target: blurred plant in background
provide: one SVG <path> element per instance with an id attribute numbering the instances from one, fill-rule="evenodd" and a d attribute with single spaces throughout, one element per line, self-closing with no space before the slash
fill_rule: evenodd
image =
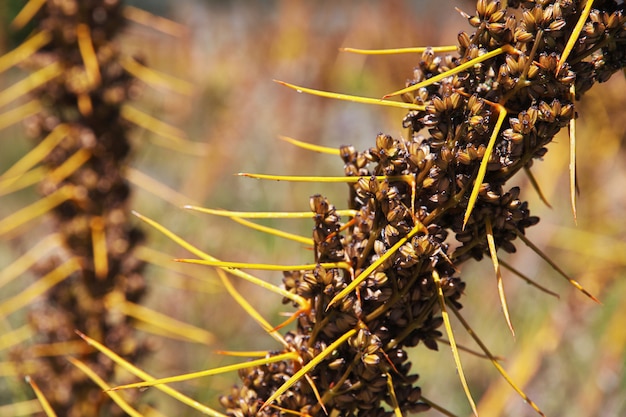
<path id="1" fill-rule="evenodd" d="M 131 207 L 187 237 L 193 244 L 222 259 L 283 264 L 310 262 L 310 254 L 295 245 L 215 219 L 196 217 L 175 207 L 190 203 L 241 210 L 306 211 L 310 194 L 322 193 L 339 206 L 345 201 L 345 185 L 314 185 L 258 182 L 231 176 L 239 171 L 325 175 L 342 175 L 342 167 L 331 157 L 313 155 L 274 139 L 281 134 L 332 147 L 348 143 L 366 149 L 380 130 L 401 137 L 398 122 L 405 112 L 295 95 L 270 80 L 283 79 L 325 90 L 377 97 L 396 88 L 421 58 L 413 55 L 367 57 L 340 53 L 338 47 L 349 46 L 372 48 L 455 44 L 458 31 L 466 26 L 465 20 L 437 2 L 366 2 L 356 7 L 349 2 L 266 2 L 252 6 L 246 2 L 188 2 L 170 5 L 171 17 L 186 24 L 187 35 L 172 38 L 134 24 L 125 29 L 122 47 L 128 57 L 140 52 L 150 66 L 171 74 L 187 74 L 195 90 L 190 97 L 160 90 L 146 90 L 136 106 L 173 126 L 185 126 L 174 135 L 208 143 L 208 149 L 186 143 L 174 158 L 163 137 L 147 130 L 135 129 L 132 142 L 140 145 L 129 173 L 138 191 Z M 464 315 L 493 352 L 506 356 L 505 366 L 514 380 L 550 415 L 618 415 L 624 412 L 624 335 L 619 322 L 623 307 L 618 303 L 624 290 L 619 278 L 624 272 L 624 197 L 622 189 L 625 124 L 619 122 L 626 88 L 623 77 L 617 77 L 591 91 L 576 108 L 581 117 L 577 125 L 579 186 L 578 225 L 562 214 L 568 212 L 567 136 L 553 143 L 547 159 L 533 170 L 554 210 L 544 209 L 534 193 L 526 191 L 523 196 L 542 220 L 541 230 L 529 230 L 527 235 L 604 303 L 600 308 L 556 280 L 554 273 L 526 250 L 506 257 L 506 261 L 562 295 L 556 301 L 505 275 L 509 306 L 518 339 L 512 340 L 503 322 L 491 264 L 464 266 L 463 277 L 472 277 L 465 291 Z M 146 303 L 157 311 L 213 332 L 211 345 L 156 338 L 156 351 L 140 366 L 154 375 L 164 376 L 213 367 L 225 360 L 208 350 L 270 349 L 276 345 L 243 311 L 233 311 L 231 299 L 214 294 L 224 290 L 207 269 L 176 265 L 177 273 L 150 265 L 145 274 L 151 288 Z M 448 352 L 430 353 L 422 349 L 411 358 L 428 398 L 461 414 L 468 409 Z M 469 356 L 463 358 L 465 372 L 480 409 L 492 415 L 524 415 L 531 412 L 495 374 L 488 375 L 489 363 Z M 50 226 L 44 223 L 39 228 L 23 228 L 2 243 L 0 259 L 5 267 L 40 240 Z M 196 380 L 180 389 L 203 403 L 217 407 L 217 397 L 228 390 L 237 377 L 232 375 Z M 273 323 L 282 322 L 280 297 L 244 283 L 233 281 L 245 298 Z M 29 146 L 18 126 L 2 131 L 5 149 L 0 164 L 2 173 L 24 154 Z M 137 253 L 150 261 L 189 256 L 148 230 L 149 244 Z M 32 396 L 26 386 L 11 375 L 11 367 L 5 362 L 1 404 L 9 404 Z M 151 390 L 141 396 L 165 415 L 197 415 Z M 35 195 L 25 191 L 2 197 L 1 219 L 36 199 Z M 2 300 L 26 287 L 35 277 L 31 271 L 3 291 Z M 304 221 L 287 225 L 293 232 L 308 236 L 311 225 Z M 2 332 L 17 328 L 20 312 L 5 322 Z M 217 312 L 232 311 L 232 323 L 216 320 Z M 260 273 L 262 277 L 278 285 L 280 273 Z M 8 87 L 19 76 L 9 72 L 1 82 Z M 470 345 L 470 338 L 457 331 L 458 343 Z M 151 178 L 170 187 L 169 191 L 147 181 Z M 469 13 L 475 7 L 471 2 L 458 6 Z M 148 247 L 170 255 L 159 259 Z"/>

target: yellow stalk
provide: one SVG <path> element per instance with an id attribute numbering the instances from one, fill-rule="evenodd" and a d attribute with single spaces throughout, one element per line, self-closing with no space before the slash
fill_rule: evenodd
<path id="1" fill-rule="evenodd" d="M 279 218 L 286 219 L 309 219 L 315 217 L 315 213 L 310 211 L 302 212 L 241 212 L 206 208 L 189 205 L 185 205 L 183 208 L 199 212 L 220 216 L 229 217 L 273 219 Z M 349 209 L 343 210 L 336 210 L 335 213 L 340 216 L 354 217 L 358 212 L 357 210 Z"/>
<path id="2" fill-rule="evenodd" d="M 4 362 L 0 362 L 0 376 L 4 376 L 19 377 L 25 374 L 37 372 L 40 367 L 40 363 L 34 360 L 23 360 L 19 362 L 12 361 Z"/>
<path id="3" fill-rule="evenodd" d="M 593 0 L 587 0 L 587 1 L 577 23 L 571 33 L 567 43 L 559 59 L 555 74 L 558 75 L 577 41 L 580 34 L 590 13 L 591 8 L 594 2 Z"/>
<path id="4" fill-rule="evenodd" d="M 77 41 L 80 53 L 83 60 L 88 81 L 91 88 L 95 87 L 101 83 L 101 77 L 98 60 L 94 48 L 90 32 L 90 28 L 87 24 L 79 23 L 76 28 Z"/>
<path id="5" fill-rule="evenodd" d="M 193 200 L 156 180 L 136 169 L 130 167 L 126 167 L 125 176 L 128 181 L 160 198 L 165 201 L 170 203 L 175 206 L 179 207 Z"/>
<path id="6" fill-rule="evenodd" d="M 185 340 L 201 344 L 212 345 L 215 341 L 215 336 L 210 332 L 187 323 L 182 322 L 144 306 L 123 300 L 113 301 L 113 296 L 106 301 L 107 308 L 116 309 L 128 316 L 152 326 L 165 331 L 165 334 L 172 334 Z"/>
<path id="7" fill-rule="evenodd" d="M 6 331 L 2 334 L 0 334 L 0 351 L 8 349 L 21 343 L 31 338 L 35 334 L 31 326 L 27 324 L 20 327 L 16 329 L 10 331 Z"/>
<path id="8" fill-rule="evenodd" d="M 214 351 L 213 353 L 221 355 L 237 357 L 264 357 L 267 355 L 267 351 L 227 351 L 221 350 L 219 351 Z"/>
<path id="9" fill-rule="evenodd" d="M 23 42 L 13 50 L 1 56 L 0 57 L 0 74 L 4 72 L 8 69 L 22 62 L 50 42 L 52 38 L 49 32 L 45 31 L 40 31 Z"/>
<path id="10" fill-rule="evenodd" d="M 125 119 L 153 133 L 158 136 L 168 140 L 162 141 L 152 140 L 156 145 L 182 153 L 197 156 L 207 154 L 209 148 L 207 144 L 199 142 L 195 142 L 188 139 L 186 134 L 183 130 L 164 122 L 145 113 L 128 104 L 122 106 L 120 114 Z"/>
<path id="11" fill-rule="evenodd" d="M 156 88 L 164 88 L 178 93 L 182 95 L 190 96 L 193 91 L 193 85 L 188 82 L 170 75 L 162 73 L 147 67 L 141 64 L 131 57 L 126 56 L 120 59 L 120 63 L 127 72 L 146 83 Z"/>
<path id="12" fill-rule="evenodd" d="M 557 299 L 561 297 L 558 294 L 542 286 L 531 279 L 516 269 L 511 266 L 511 265 L 500 259 L 499 260 L 500 265 L 504 267 L 520 278 L 524 280 L 528 284 L 533 286 L 544 292 L 557 298 Z"/>
<path id="13" fill-rule="evenodd" d="M 60 75 L 63 73 L 63 69 L 59 63 L 55 62 L 31 74 L 27 77 L 17 82 L 0 93 L 0 107 L 1 107 L 29 93 L 33 90 Z"/>
<path id="14" fill-rule="evenodd" d="M 155 29 L 171 36 L 178 37 L 185 35 L 187 32 L 187 28 L 183 25 L 166 18 L 152 14 L 142 9 L 129 5 L 123 7 L 122 13 L 125 18 L 134 22 L 152 29 Z"/>
<path id="15" fill-rule="evenodd" d="M 43 410 L 48 417 L 55 417 L 57 416 L 43 393 L 35 382 L 28 374 L 25 378 L 26 382 L 31 386 L 37 398 L 41 405 Z"/>
<path id="16" fill-rule="evenodd" d="M 246 177 L 256 179 L 297 182 L 310 182 L 333 183 L 355 183 L 362 179 L 369 179 L 373 178 L 379 181 L 389 180 L 390 181 L 403 181 L 411 183 L 414 181 L 413 176 L 409 175 L 395 176 L 350 176 L 352 177 L 340 176 L 336 177 L 330 176 L 290 176 L 280 175 L 264 174 L 242 173 L 237 173 L 238 176 Z"/>
<path id="17" fill-rule="evenodd" d="M 395 416 L 398 417 L 403 417 L 403 416 L 398 403 L 393 384 L 392 375 L 388 372 L 386 373 L 385 373 L 387 381 L 387 387 L 388 391 L 391 401 L 390 405 L 394 411 Z"/>
<path id="18" fill-rule="evenodd" d="M 127 414 L 132 417 L 144 417 L 143 415 L 130 406 L 126 400 L 118 393 L 109 391 L 111 387 L 98 375 L 93 371 L 84 363 L 79 360 L 72 357 L 67 357 L 68 361 L 79 369 L 101 388 L 102 390 L 106 392 L 113 401 Z"/>
<path id="19" fill-rule="evenodd" d="M 232 220 L 238 223 L 255 230 L 280 237 L 297 242 L 310 246 L 314 245 L 313 239 L 306 237 L 294 234 L 277 229 L 251 222 L 247 220 L 240 218 L 235 217 L 231 217 Z"/>
<path id="20" fill-rule="evenodd" d="M 332 148 L 300 141 L 296 139 L 290 137 L 284 136 L 279 136 L 279 140 L 280 139 L 298 147 L 311 151 L 340 156 L 340 150 L 336 148 Z"/>
<path id="21" fill-rule="evenodd" d="M 434 268 L 432 275 L 437 288 L 438 297 L 440 304 L 442 316 L 447 335 L 448 335 L 450 345 L 458 374 L 465 393 L 474 415 L 478 417 L 478 412 L 465 377 L 452 329 L 449 316 L 446 309 L 446 304 L 441 285 L 441 281 L 438 272 Z"/>
<path id="22" fill-rule="evenodd" d="M 226 289 L 236 302 L 271 336 L 285 347 L 289 345 L 284 339 L 281 334 L 276 331 L 267 320 L 264 319 L 247 301 L 235 288 L 228 279 L 224 271 L 219 269 L 218 268 L 217 273 Z"/>
<path id="23" fill-rule="evenodd" d="M 92 241 L 93 253 L 94 269 L 96 278 L 102 280 L 106 278 L 109 273 L 108 256 L 108 252 L 106 239 L 105 222 L 103 218 L 99 216 L 94 216 L 90 222 Z"/>
<path id="24" fill-rule="evenodd" d="M 40 402 L 36 399 L 31 400 L 16 402 L 0 406 L 0 415 L 5 416 L 29 416 L 43 411 Z"/>
<path id="25" fill-rule="evenodd" d="M 517 236 L 529 247 L 536 253 L 573 286 L 588 297 L 597 303 L 601 304 L 599 300 L 585 289 L 582 285 L 572 278 L 570 277 L 556 264 L 524 235 L 516 230 Z"/>
<path id="26" fill-rule="evenodd" d="M 390 257 L 398 251 L 400 247 L 404 245 L 407 241 L 420 231 L 425 231 L 426 229 L 424 225 L 418 222 L 409 233 L 395 244 L 367 268 L 362 272 L 348 285 L 344 289 L 334 296 L 326 308 L 327 310 L 332 306 L 341 300 L 353 291 L 371 274 Z"/>
<path id="27" fill-rule="evenodd" d="M 295 90 L 299 93 L 305 93 L 317 96 L 340 100 L 365 104 L 369 104 L 412 110 L 417 110 L 421 111 L 425 110 L 425 106 L 410 103 L 398 102 L 389 100 L 356 96 L 330 92 L 306 88 L 277 80 L 273 80 L 277 83 Z"/>
<path id="28" fill-rule="evenodd" d="M 55 233 L 48 236 L 41 240 L 32 248 L 15 260 L 9 265 L 1 269 L 0 270 L 0 288 L 1 288 L 26 272 L 33 265 L 39 260 L 51 249 L 61 244 L 60 235 Z"/>
<path id="29" fill-rule="evenodd" d="M 465 228 L 477 199 L 483 181 L 486 174 L 488 164 L 497 138 L 507 113 L 506 109 L 502 106 L 498 104 L 494 104 L 498 112 L 498 118 L 489 141 L 480 165 L 470 197 L 464 218 L 463 224 L 463 228 Z"/>
<path id="30" fill-rule="evenodd" d="M 55 185 L 59 183 L 71 175 L 85 163 L 90 159 L 92 155 L 90 150 L 85 148 L 81 148 L 65 160 L 62 164 L 52 171 L 48 177 L 48 180 Z"/>
<path id="31" fill-rule="evenodd" d="M 140 378 L 147 381 L 151 381 L 155 379 L 150 375 L 130 363 L 100 343 L 92 339 L 80 332 L 76 331 L 78 335 L 90 345 L 94 347 L 114 362 L 127 371 Z M 174 389 L 163 385 L 156 385 L 156 388 L 162 391 L 173 398 L 197 410 L 206 415 L 209 415 L 213 417 L 227 417 L 227 416 L 199 403 L 199 402 L 188 397 Z"/>
<path id="32" fill-rule="evenodd" d="M 570 145 L 569 162 L 569 172 L 570 194 L 570 201 L 575 224 L 577 224 L 576 195 L 576 187 L 577 189 L 576 180 L 576 126 L 575 117 L 571 117 L 569 124 L 569 141 Z M 570 88 L 570 92 L 572 103 L 575 99 L 575 86 L 573 83 Z M 588 0 L 588 4 L 593 2 L 592 0 Z"/>
<path id="33" fill-rule="evenodd" d="M 64 202 L 72 198 L 74 194 L 74 186 L 66 185 L 47 196 L 32 204 L 23 208 L 0 221 L 0 236 L 5 234 L 34 219 L 44 214 Z"/>
<path id="34" fill-rule="evenodd" d="M 537 181 L 529 167 L 525 166 L 524 165 L 524 170 L 531 184 L 537 193 L 542 202 L 549 208 L 553 208 L 552 207 L 543 193 Z"/>
<path id="35" fill-rule="evenodd" d="M 0 196 L 10 194 L 38 183 L 46 177 L 48 171 L 46 167 L 40 166 L 18 176 L 14 176 L 4 179 L 0 176 Z"/>
<path id="36" fill-rule="evenodd" d="M 0 114 L 0 131 L 26 118 L 39 112 L 42 108 L 41 103 L 36 99 L 32 100 L 19 106 L 4 113 Z"/>
<path id="37" fill-rule="evenodd" d="M 447 71 L 425 80 L 421 82 L 391 93 L 384 95 L 383 99 L 399 95 L 418 90 L 421 88 L 431 85 L 444 79 L 470 68 L 479 63 L 506 52 L 509 53 L 516 53 L 515 49 L 509 45 L 504 45 L 504 46 L 488 52 Z"/>
<path id="38" fill-rule="evenodd" d="M 417 53 L 422 53 L 427 50 L 431 50 L 435 53 L 454 52 L 458 50 L 458 46 L 454 45 L 449 46 L 429 47 L 413 47 L 403 48 L 381 49 L 364 49 L 352 48 L 348 47 L 340 48 L 340 51 L 353 53 L 365 55 L 389 55 L 394 54 Z"/>
<path id="39" fill-rule="evenodd" d="M 18 30 L 22 28 L 30 21 L 46 2 L 46 0 L 29 0 L 20 11 L 11 23 L 10 27 L 15 30 Z"/>
<path id="40" fill-rule="evenodd" d="M 71 258 L 16 295 L 0 303 L 0 317 L 7 317 L 8 315 L 33 302 L 35 298 L 41 295 L 57 284 L 69 277 L 73 273 L 81 269 L 81 265 L 77 258 Z"/>
<path id="41" fill-rule="evenodd" d="M 158 379 L 151 379 L 146 381 L 118 386 L 111 388 L 110 391 L 115 391 L 127 389 L 149 387 L 158 385 L 184 381 L 230 372 L 283 361 L 295 361 L 299 359 L 299 355 L 294 352 L 286 352 L 278 355 L 231 365 L 221 367 L 207 370 Z"/>
<path id="42" fill-rule="evenodd" d="M 7 178 L 11 177 L 16 178 L 27 172 L 30 169 L 44 159 L 70 132 L 70 127 L 65 124 L 59 124 L 36 146 L 6 171 L 1 177 Z"/>
<path id="43" fill-rule="evenodd" d="M 263 409 L 273 402 L 304 376 L 324 360 L 327 356 L 331 354 L 351 337 L 357 333 L 357 329 L 351 329 L 331 344 L 306 364 L 297 372 L 292 376 L 271 395 L 265 402 L 259 411 Z"/>
<path id="44" fill-rule="evenodd" d="M 506 322 L 513 337 L 515 337 L 515 332 L 511 320 L 504 290 L 501 271 L 498 260 L 496 247 L 490 218 L 486 216 L 485 220 L 486 234 L 489 250 L 497 281 L 497 287 L 501 305 Z"/>
<path id="45" fill-rule="evenodd" d="M 513 381 L 499 363 L 492 353 L 488 350 L 486 346 L 476 334 L 456 308 L 449 302 L 448 305 L 452 311 L 465 328 L 468 333 L 473 338 L 483 351 L 487 355 L 494 366 L 506 381 L 520 396 L 528 404 L 541 416 L 545 417 L 544 413 L 539 408 Z"/>
<path id="46" fill-rule="evenodd" d="M 213 261 L 194 259 L 175 259 L 176 262 L 204 265 L 225 268 L 240 268 L 275 271 L 289 271 L 314 270 L 318 265 L 326 269 L 333 268 L 339 268 L 349 271 L 353 270 L 350 264 L 346 262 L 336 262 L 313 264 L 287 265 L 265 264 L 220 261 Z"/>
<path id="47" fill-rule="evenodd" d="M 309 304 L 309 301 L 300 296 L 289 292 L 281 288 L 268 283 L 252 275 L 236 269 L 226 269 L 226 271 L 233 275 L 240 277 L 254 284 L 278 294 L 289 299 L 304 308 L 308 308 Z M 205 253 L 170 231 L 166 228 L 158 223 L 134 211 L 132 213 L 143 221 L 156 229 L 181 246 L 200 258 L 209 261 L 218 261 L 217 259 Z"/>

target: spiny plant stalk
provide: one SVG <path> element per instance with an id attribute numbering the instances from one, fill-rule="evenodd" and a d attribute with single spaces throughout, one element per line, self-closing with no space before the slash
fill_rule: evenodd
<path id="1" fill-rule="evenodd" d="M 39 142 L 32 151 L 2 176 L 6 187 L 20 182 L 37 164 L 41 168 L 38 188 L 43 196 L 42 200 L 2 220 L 0 234 L 5 234 L 45 212 L 53 213 L 57 233 L 52 254 L 38 262 L 39 281 L 19 296 L 0 303 L 0 316 L 7 316 L 45 291 L 44 301 L 31 307 L 28 320 L 41 353 L 21 345 L 13 349 L 12 360 L 46 401 L 42 403 L 48 415 L 73 416 L 121 415 L 121 411 L 81 370 L 81 366 L 91 370 L 94 381 L 111 379 L 115 371 L 115 364 L 93 349 L 75 349 L 76 329 L 105 342 L 126 358 L 138 361 L 147 351 L 147 345 L 136 337 L 132 319 L 120 312 L 120 304 L 140 302 L 145 292 L 144 263 L 132 253 L 144 234 L 129 222 L 130 212 L 128 206 L 131 189 L 125 175 L 131 147 L 128 134 L 131 125 L 123 116 L 123 107 L 132 95 L 135 78 L 124 65 L 130 59 L 122 57 L 116 38 L 125 23 L 121 1 L 29 1 L 13 23 L 17 28 L 32 20 L 36 26 L 34 33 L 15 52 L 4 56 L 33 71 L 27 78 L 0 93 L 0 103 L 4 104 L 25 95 L 33 97 L 29 108 L 10 120 L 26 118 L 27 132 Z M 64 355 L 71 353 L 75 356 L 70 363 Z"/>
<path id="2" fill-rule="evenodd" d="M 299 91 L 370 104 L 400 106 L 409 110 L 402 124 L 409 134 L 399 138 L 379 133 L 372 147 L 362 152 L 344 145 L 337 152 L 343 161 L 349 192 L 349 212 L 339 210 L 321 194 L 311 197 L 310 206 L 314 224 L 312 240 L 314 263 L 295 267 L 222 262 L 205 253 L 149 218 L 138 216 L 200 258 L 186 261 L 214 266 L 233 297 L 281 346 L 266 353 L 265 362 L 257 360 L 228 369 L 238 368 L 242 383 L 220 398 L 225 414 L 197 405 L 193 407 L 212 416 L 354 416 L 391 417 L 434 409 L 453 415 L 422 395 L 406 351 L 420 344 L 437 351 L 444 324 L 460 378 L 474 414 L 478 414 L 463 372 L 449 314 L 456 316 L 506 380 L 540 416 L 544 413 L 513 381 L 460 314 L 462 293 L 467 284 L 459 276 L 459 267 L 467 261 L 491 257 L 506 321 L 513 332 L 504 296 L 498 251 L 516 252 L 516 238 L 547 259 L 525 235 L 526 228 L 536 225 L 540 219 L 531 215 L 527 202 L 520 201 L 520 188 L 505 185 L 520 169 L 529 172 L 535 159 L 543 158 L 558 131 L 573 124 L 576 98 L 626 66 L 626 19 L 623 1 L 508 1 L 478 0 L 475 14 L 462 13 L 474 29 L 474 33 L 459 33 L 456 54 L 437 56 L 434 49 L 426 48 L 409 84 L 379 100 L 318 91 L 280 82 Z M 298 309 L 288 321 L 296 321 L 295 329 L 282 334 L 262 318 L 231 285 L 223 271 L 270 289 Z M 226 371 L 218 369 L 157 380 L 134 373 L 145 381 L 113 389 L 154 386 L 165 391 L 165 384 Z M 283 286 L 278 289 L 239 269 L 284 269 Z M 236 218 L 295 217 L 280 213 L 245 213 L 187 207 L 199 211 Z M 123 366 L 130 367 L 106 347 L 85 340 Z M 593 295 L 551 263 L 571 284 L 595 301 Z M 300 181 L 304 178 L 243 174 L 259 178 Z M 401 95 L 403 103 L 388 100 Z"/>

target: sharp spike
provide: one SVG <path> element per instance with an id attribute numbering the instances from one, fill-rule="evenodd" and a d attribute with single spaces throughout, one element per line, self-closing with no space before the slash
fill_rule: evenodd
<path id="1" fill-rule="evenodd" d="M 29 93 L 33 90 L 62 74 L 63 70 L 60 64 L 55 62 L 33 73 L 25 78 L 17 82 L 0 93 L 0 107 L 4 106 L 20 97 Z"/>
<path id="2" fill-rule="evenodd" d="M 454 45 L 449 46 L 427 47 L 411 47 L 403 48 L 381 49 L 364 49 L 352 48 L 348 47 L 340 48 L 340 51 L 365 55 L 389 55 L 394 54 L 417 53 L 422 53 L 427 50 L 431 50 L 435 53 L 455 52 L 458 50 L 458 46 Z"/>
<path id="3" fill-rule="evenodd" d="M 301 148 L 304 149 L 316 152 L 334 155 L 340 156 L 340 150 L 336 148 L 325 147 L 323 146 L 312 144 L 295 139 L 290 137 L 284 136 L 279 136 L 279 139 Z"/>
<path id="4" fill-rule="evenodd" d="M 496 276 L 498 292 L 503 313 L 509 329 L 513 337 L 515 338 L 515 332 L 511 320 L 504 290 L 501 270 L 498 261 L 497 252 L 490 217 L 485 218 L 486 236 L 490 254 Z"/>

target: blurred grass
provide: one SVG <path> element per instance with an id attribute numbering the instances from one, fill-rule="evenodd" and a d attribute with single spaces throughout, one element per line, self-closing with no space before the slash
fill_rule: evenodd
<path id="1" fill-rule="evenodd" d="M 335 101 L 302 95 L 271 82 L 273 78 L 323 90 L 377 97 L 402 86 L 419 58 L 414 55 L 367 57 L 338 52 L 340 46 L 375 48 L 456 44 L 456 34 L 469 26 L 452 8 L 474 9 L 471 2 L 401 1 L 378 2 L 320 1 L 212 2 L 158 2 L 169 7 L 168 16 L 186 25 L 188 34 L 176 39 L 138 25 L 129 25 L 122 43 L 127 53 L 142 56 L 152 68 L 189 80 L 195 88 L 191 98 L 145 87 L 136 107 L 183 129 L 191 140 L 209 144 L 208 154 L 196 157 L 159 147 L 153 134 L 136 129 L 133 135 L 138 148 L 131 166 L 205 206 L 238 210 L 308 210 L 308 196 L 321 192 L 342 209 L 346 202 L 345 186 L 264 182 L 233 176 L 240 171 L 282 174 L 343 175 L 340 159 L 306 152 L 277 140 L 279 134 L 331 147 L 353 143 L 359 150 L 371 146 L 378 131 L 400 136 L 403 111 Z M 605 85 L 596 86 L 578 105 L 578 227 L 573 222 L 569 205 L 568 172 L 568 137 L 564 134 L 551 146 L 546 158 L 532 169 L 554 209 L 544 206 L 523 177 L 518 180 L 534 214 L 543 220 L 528 232 L 530 238 L 604 303 L 598 306 L 576 291 L 520 242 L 516 255 L 505 257 L 509 263 L 561 295 L 560 301 L 542 294 L 505 271 L 505 287 L 517 338 L 513 341 L 502 316 L 491 264 L 465 265 L 461 275 L 468 284 L 462 313 L 494 353 L 506 357 L 504 367 L 549 416 L 626 415 L 626 381 L 624 376 L 626 335 L 623 325 L 626 221 L 624 121 L 626 81 L 619 73 Z M 154 337 L 155 353 L 140 366 L 154 375 L 167 376 L 221 365 L 232 361 L 210 352 L 216 349 L 247 350 L 271 349 L 275 343 L 214 283 L 178 275 L 155 266 L 146 271 L 151 290 L 146 304 L 159 311 L 214 332 L 219 340 L 215 346 L 200 346 Z M 251 231 L 227 220 L 189 212 L 155 197 L 147 190 L 137 189 L 132 208 L 156 220 L 214 256 L 226 260 L 275 263 L 310 263 L 310 253 L 299 245 Z M 470 414 L 448 348 L 443 344 L 437 354 L 419 346 L 411 356 L 425 396 L 460 415 Z M 463 355 L 466 374 L 483 415 L 534 415 L 532 410 L 509 388 L 487 361 Z M 278 313 L 292 310 L 277 297 L 242 282 L 234 281 L 250 302 L 274 324 L 283 320 Z M 190 382 L 180 387 L 202 402 L 218 407 L 216 398 L 237 381 L 236 374 Z M 40 229 L 32 227 L 26 233 L 0 242 L 0 265 L 5 266 L 42 237 Z M 4 129 L 0 171 L 4 171 L 29 148 L 20 128 Z M 164 415 L 197 415 L 149 389 L 143 397 Z M 31 191 L 0 197 L 0 219 L 37 198 Z M 185 252 L 149 229 L 146 246 L 168 253 L 173 258 L 187 256 Z M 12 380 L 0 390 L 0 405 L 31 395 L 23 384 Z M 312 225 L 303 220 L 267 223 L 309 236 Z M 184 265 L 189 274 L 215 280 L 211 270 Z M 23 75 L 14 70 L 0 79 L 4 87 Z M 472 346 L 470 338 L 456 325 L 458 342 Z M 280 273 L 258 273 L 271 282 L 280 283 Z M 1 331 L 16 327 L 23 314 L 2 325 Z"/>

